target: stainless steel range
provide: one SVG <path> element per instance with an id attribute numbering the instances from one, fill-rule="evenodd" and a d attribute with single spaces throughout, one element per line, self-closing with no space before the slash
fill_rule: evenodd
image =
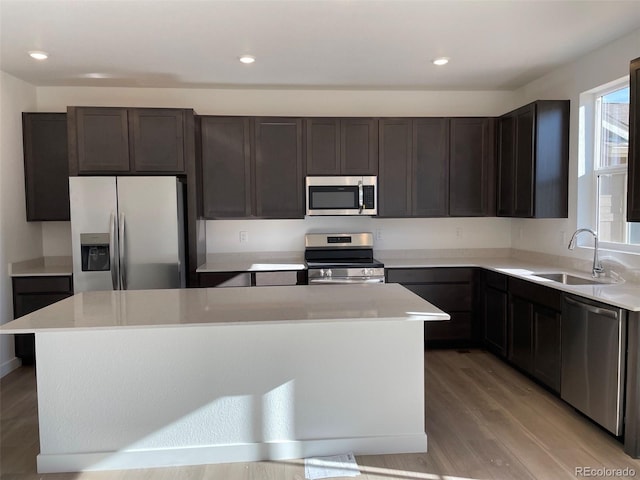
<path id="1" fill-rule="evenodd" d="M 384 265 L 373 258 L 373 233 L 326 233 L 322 234 L 305 234 L 305 259 L 308 270 L 308 285 L 335 284 L 372 283 L 384 283 Z"/>

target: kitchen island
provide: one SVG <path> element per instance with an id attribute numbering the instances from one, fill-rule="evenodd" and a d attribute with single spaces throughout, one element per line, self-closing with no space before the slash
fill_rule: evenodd
<path id="1" fill-rule="evenodd" d="M 447 320 L 449 316 L 398 284 L 352 285 L 88 292 L 79 294 L 1 326 L 0 333 L 35 333 L 40 447 L 37 470 L 42 473 L 90 470 L 101 470 L 307 457 L 352 451 L 357 454 L 424 452 L 427 448 L 424 413 L 424 376 L 423 321 Z"/>

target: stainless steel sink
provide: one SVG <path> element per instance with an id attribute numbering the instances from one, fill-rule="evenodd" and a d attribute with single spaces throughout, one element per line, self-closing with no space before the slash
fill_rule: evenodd
<path id="1" fill-rule="evenodd" d="M 595 279 L 591 279 L 575 276 L 567 273 L 559 272 L 555 272 L 553 273 L 542 273 L 532 275 L 538 277 L 543 278 L 560 283 L 568 285 L 583 285 L 600 284 L 611 283 L 608 281 L 602 281 Z"/>

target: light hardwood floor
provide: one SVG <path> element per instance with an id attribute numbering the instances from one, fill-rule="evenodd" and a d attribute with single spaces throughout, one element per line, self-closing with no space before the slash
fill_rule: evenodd
<path id="1" fill-rule="evenodd" d="M 576 467 L 622 469 L 631 467 L 640 480 L 640 462 L 625 455 L 621 443 L 576 412 L 569 406 L 490 354 L 479 350 L 463 351 L 442 350 L 427 352 L 425 356 L 426 380 L 426 411 L 429 452 L 424 454 L 357 456 L 363 480 L 415 479 L 438 480 L 467 479 L 540 479 L 547 480 L 576 479 Z M 34 371 L 30 368 L 20 368 L 0 381 L 0 468 L 2 480 L 76 480 L 138 480 L 142 479 L 181 480 L 304 480 L 303 460 L 225 464 L 174 468 L 39 475 L 35 472 L 35 458 L 38 451 L 37 406 Z"/>

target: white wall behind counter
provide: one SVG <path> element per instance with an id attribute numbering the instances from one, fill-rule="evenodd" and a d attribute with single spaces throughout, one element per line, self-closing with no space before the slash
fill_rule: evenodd
<path id="1" fill-rule="evenodd" d="M 446 218 L 386 219 L 380 218 L 343 216 L 345 217 L 308 217 L 303 220 L 219 220 L 207 221 L 207 253 L 251 252 L 260 251 L 304 251 L 304 234 L 309 233 L 343 233 L 367 231 L 374 233 L 374 250 L 481 248 L 511 248 L 511 220 L 503 218 Z M 240 232 L 247 232 L 248 241 L 240 244 Z"/>

